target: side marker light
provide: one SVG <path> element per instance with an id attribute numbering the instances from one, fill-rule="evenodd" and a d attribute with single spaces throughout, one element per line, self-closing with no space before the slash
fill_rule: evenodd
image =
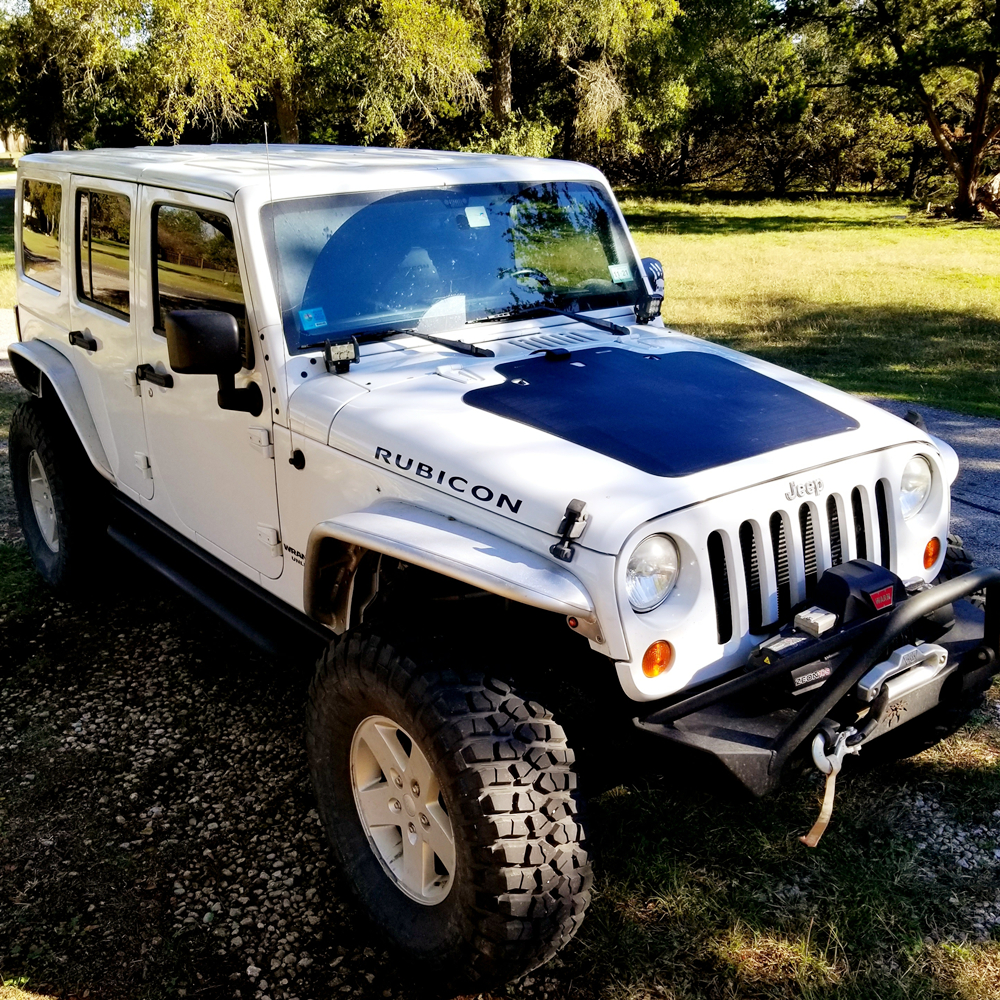
<path id="1" fill-rule="evenodd" d="M 926 569 L 930 570 L 939 557 L 941 549 L 941 545 L 940 541 L 937 537 L 933 537 L 928 542 L 925 548 L 923 558 L 923 564 Z"/>
<path id="2" fill-rule="evenodd" d="M 673 665 L 674 657 L 674 649 L 671 643 L 665 640 L 659 640 L 650 645 L 643 656 L 642 667 L 645 677 L 653 678 L 665 673 Z"/>

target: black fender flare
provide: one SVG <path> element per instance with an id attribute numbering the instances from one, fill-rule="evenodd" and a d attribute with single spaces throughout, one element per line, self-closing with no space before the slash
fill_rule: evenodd
<path id="1" fill-rule="evenodd" d="M 14 374 L 22 386 L 36 397 L 47 398 L 53 393 L 74 429 L 85 452 L 96 470 L 105 479 L 114 484 L 115 478 L 77 374 L 70 361 L 56 349 L 42 341 L 32 340 L 8 345 L 8 354 Z"/>

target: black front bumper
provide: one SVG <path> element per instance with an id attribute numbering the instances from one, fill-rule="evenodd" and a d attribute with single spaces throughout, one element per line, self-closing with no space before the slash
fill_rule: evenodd
<path id="1" fill-rule="evenodd" d="M 960 698 L 966 691 L 985 690 L 1000 667 L 1000 570 L 982 568 L 913 595 L 888 612 L 852 628 L 843 628 L 810 650 L 800 663 L 789 657 L 771 666 L 759 666 L 694 693 L 687 692 L 651 706 L 653 710 L 634 722 L 640 729 L 717 758 L 748 790 L 760 796 L 778 787 L 787 765 L 820 727 L 840 726 L 837 716 L 854 707 L 852 691 L 865 674 L 900 644 L 901 638 L 920 628 L 930 630 L 934 642 L 948 650 L 950 664 L 957 664 L 940 695 L 942 701 Z M 774 696 L 774 684 L 791 669 L 831 661 L 839 663 L 819 689 L 797 698 Z M 944 632 L 929 616 L 955 602 L 955 623 Z M 985 612 L 980 612 L 961 599 L 986 588 Z M 882 731 L 873 725 L 874 738 Z M 883 712 L 885 705 L 871 708 Z"/>

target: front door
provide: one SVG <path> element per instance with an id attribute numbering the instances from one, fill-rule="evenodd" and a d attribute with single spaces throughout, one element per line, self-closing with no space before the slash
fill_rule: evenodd
<path id="1" fill-rule="evenodd" d="M 71 202 L 74 221 L 73 256 L 73 291 L 70 297 L 70 328 L 74 342 L 62 349 L 73 361 L 104 443 L 118 485 L 135 496 L 151 499 L 154 486 L 146 461 L 147 448 L 141 401 L 135 383 L 137 356 L 135 279 L 131 265 L 136 252 L 137 185 L 74 175 L 71 188 Z"/>
<path id="2" fill-rule="evenodd" d="M 277 497 L 268 400 L 270 391 L 265 368 L 254 348 L 252 313 L 243 282 L 234 206 L 229 202 L 172 191 L 143 187 L 141 193 L 142 251 L 145 255 L 139 347 L 141 364 L 151 366 L 154 380 L 140 381 L 149 447 L 149 459 L 155 490 L 149 508 L 225 562 L 245 572 L 256 571 L 271 579 L 279 577 L 283 563 L 278 527 Z M 170 369 L 165 331 L 166 316 L 178 309 L 224 310 L 236 316 L 244 346 L 244 369 L 236 378 L 237 387 L 257 381 L 266 404 L 261 415 L 221 409 L 217 401 L 218 386 L 216 376 L 176 374 Z M 171 377 L 172 386 L 156 385 L 162 374 Z"/>

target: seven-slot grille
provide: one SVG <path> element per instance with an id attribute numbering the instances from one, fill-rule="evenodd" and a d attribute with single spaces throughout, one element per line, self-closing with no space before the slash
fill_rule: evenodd
<path id="1" fill-rule="evenodd" d="M 753 635 L 773 631 L 790 621 L 796 606 L 810 601 L 818 579 L 828 566 L 838 565 L 851 556 L 848 539 L 853 539 L 854 557 L 877 560 L 885 567 L 891 568 L 891 537 L 886 485 L 880 479 L 872 493 L 856 486 L 848 495 L 830 494 L 825 501 L 805 502 L 780 509 L 759 520 L 744 520 L 730 537 L 733 543 L 727 547 L 722 530 L 713 531 L 706 542 L 715 602 L 718 643 L 727 643 L 740 629 L 739 590 L 736 586 L 736 575 L 742 576 L 746 592 L 748 631 Z M 820 542 L 825 533 L 827 553 Z"/>

